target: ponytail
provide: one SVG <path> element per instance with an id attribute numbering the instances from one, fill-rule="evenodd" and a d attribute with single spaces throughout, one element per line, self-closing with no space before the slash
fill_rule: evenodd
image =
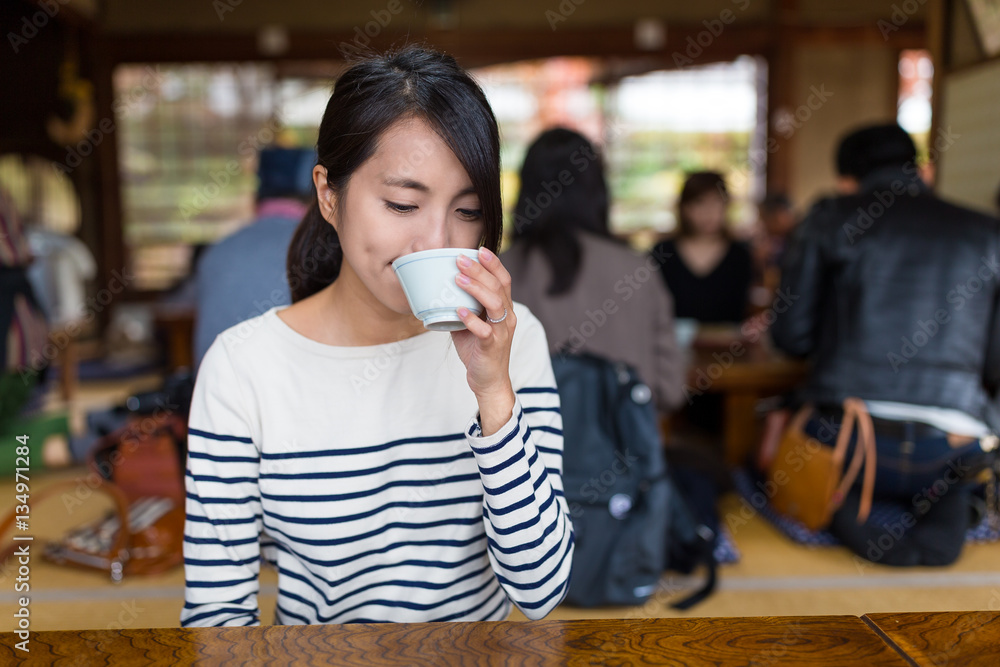
<path id="1" fill-rule="evenodd" d="M 287 277 L 293 304 L 318 292 L 333 282 L 339 274 L 343 257 L 342 250 L 337 233 L 331 224 L 322 216 L 315 198 L 295 231 L 289 246 L 287 257 Z"/>

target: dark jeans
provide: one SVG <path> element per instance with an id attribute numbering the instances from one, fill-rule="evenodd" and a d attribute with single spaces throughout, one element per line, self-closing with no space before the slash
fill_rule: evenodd
<path id="1" fill-rule="evenodd" d="M 889 422 L 874 420 L 877 456 L 875 496 L 883 504 L 891 504 L 897 511 L 888 523 L 873 515 L 863 525 L 857 522 L 863 474 L 859 476 L 840 509 L 834 515 L 829 530 L 856 554 L 878 563 L 901 566 L 950 564 L 960 556 L 969 522 L 973 476 L 981 467 L 984 457 L 978 441 L 954 448 L 950 446 L 944 432 L 913 422 Z M 840 427 L 840 419 L 828 415 L 812 417 L 805 427 L 805 433 L 833 447 Z M 855 428 L 845 460 L 845 469 L 851 462 L 858 434 Z"/>

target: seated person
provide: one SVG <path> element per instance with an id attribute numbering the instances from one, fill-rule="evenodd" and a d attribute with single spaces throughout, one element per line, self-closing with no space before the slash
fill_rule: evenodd
<path id="1" fill-rule="evenodd" d="M 813 366 L 797 400 L 818 406 L 804 431 L 824 442 L 835 442 L 840 404 L 849 396 L 864 399 L 874 422 L 877 456 L 876 496 L 895 503 L 912 520 L 878 559 L 889 565 L 945 565 L 958 558 L 970 517 L 970 488 L 960 471 L 970 471 L 982 463 L 982 446 L 1000 426 L 1000 266 L 990 250 L 1000 248 L 1000 221 L 939 199 L 923 183 L 916 168 L 916 149 L 908 134 L 896 124 L 867 127 L 847 135 L 839 145 L 836 161 L 843 195 L 818 202 L 795 232 L 782 268 L 782 288 L 799 297 L 771 327 L 774 344 L 789 354 L 808 358 Z M 873 521 L 857 524 L 860 492 L 856 486 L 835 515 L 830 529 L 859 555 L 871 558 L 871 542 L 883 547 L 887 530 Z"/>
<path id="2" fill-rule="evenodd" d="M 572 524 L 562 485 L 562 437 L 559 397 L 543 328 L 527 307 L 512 300 L 509 274 L 495 254 L 502 235 L 499 134 L 496 119 L 479 84 L 448 55 L 413 46 L 357 60 L 338 78 L 319 128 L 314 200 L 296 232 L 287 255 L 293 305 L 275 308 L 216 337 L 199 369 L 189 420 L 183 626 L 259 626 L 259 569 L 267 561 L 278 570 L 277 625 L 367 622 L 504 621 L 515 605 L 531 620 L 546 616 L 566 595 L 574 548 Z M 456 284 L 483 305 L 483 313 L 457 308 L 464 330 L 429 332 L 413 314 L 391 262 L 412 252 L 449 247 L 478 249 L 479 263 L 463 255 L 456 261 Z"/>
<path id="3" fill-rule="evenodd" d="M 217 335 L 232 326 L 261 314 L 274 306 L 288 305 L 291 301 L 285 266 L 287 251 L 294 231 L 306 212 L 306 203 L 312 192 L 311 170 L 316 161 L 315 151 L 308 149 L 269 148 L 261 151 L 259 158 L 256 217 L 248 225 L 205 250 L 198 261 L 196 284 L 197 314 L 194 335 L 194 358 L 196 367 Z"/>
<path id="4" fill-rule="evenodd" d="M 794 209 L 786 194 L 770 194 L 765 197 L 758 206 L 758 226 L 753 243 L 755 283 L 765 289 L 767 299 L 761 299 L 761 304 L 769 304 L 773 293 L 780 280 L 780 264 L 790 235 L 797 223 Z"/>
<path id="5" fill-rule="evenodd" d="M 652 390 L 658 409 L 666 414 L 681 402 L 685 366 L 674 337 L 672 296 L 655 273 L 656 265 L 652 258 L 636 253 L 610 235 L 608 224 L 608 193 L 600 157 L 586 138 L 568 129 L 551 129 L 539 136 L 528 150 L 521 171 L 521 189 L 516 206 L 512 246 L 501 258 L 511 275 L 513 293 L 543 322 L 552 354 L 561 350 L 576 352 L 585 351 L 632 365 Z M 559 174 L 564 171 L 572 175 L 572 182 L 561 181 L 562 192 L 546 207 L 536 206 L 545 184 L 560 183 Z M 586 158 L 588 167 L 581 170 L 574 158 Z M 637 273 L 644 273 L 648 281 L 638 282 Z"/>
<path id="6" fill-rule="evenodd" d="M 674 298 L 676 318 L 691 318 L 704 323 L 739 323 L 746 317 L 753 269 L 749 245 L 732 239 L 726 227 L 726 213 L 729 197 L 725 182 L 720 174 L 713 172 L 696 172 L 686 179 L 679 198 L 677 230 L 673 238 L 661 241 L 651 253 L 660 260 L 662 277 Z"/>

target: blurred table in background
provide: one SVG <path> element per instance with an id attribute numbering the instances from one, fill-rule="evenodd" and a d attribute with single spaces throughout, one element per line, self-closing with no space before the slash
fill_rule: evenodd
<path id="1" fill-rule="evenodd" d="M 154 306 L 154 327 L 161 336 L 166 346 L 166 371 L 170 373 L 184 367 L 189 368 L 194 368 L 193 334 L 196 312 L 195 307 L 187 305 L 158 304 Z"/>
<path id="2" fill-rule="evenodd" d="M 688 372 L 686 392 L 695 395 L 710 393 L 722 394 L 724 404 L 723 442 L 725 463 L 730 466 L 742 465 L 755 450 L 760 441 L 760 425 L 756 412 L 758 402 L 764 398 L 781 394 L 794 388 L 806 378 L 809 367 L 805 361 L 786 357 L 765 342 L 766 333 L 753 342 L 740 336 L 737 329 L 732 327 L 700 327 L 690 351 L 691 361 Z"/>

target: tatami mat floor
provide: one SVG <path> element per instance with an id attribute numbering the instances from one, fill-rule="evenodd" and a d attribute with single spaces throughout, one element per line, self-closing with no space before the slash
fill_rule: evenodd
<path id="1" fill-rule="evenodd" d="M 669 608 L 670 592 L 687 583 L 677 578 L 667 581 L 663 591 L 641 607 L 584 609 L 562 605 L 548 617 L 552 619 L 665 616 L 738 616 L 840 614 L 860 615 L 871 612 L 975 610 L 1000 608 L 1000 544 L 968 545 L 958 563 L 946 568 L 897 569 L 868 564 L 839 547 L 808 548 L 788 541 L 760 517 L 751 517 L 745 524 L 733 525 L 731 531 L 742 558 L 738 563 L 722 567 L 718 592 L 691 611 L 682 613 Z M 17 572 L 9 566 L 0 573 L 0 632 L 13 630 L 13 615 L 20 596 L 28 595 L 32 630 L 176 627 L 183 602 L 183 568 L 160 575 L 128 578 L 117 586 L 100 573 L 52 565 L 38 556 L 40 541 L 58 535 L 102 511 L 101 500 L 71 511 L 56 498 L 33 510 L 32 533 L 35 537 L 30 568 L 30 593 L 15 591 Z M 119 399 L 129 388 L 115 384 L 87 386 L 85 409 Z M 262 593 L 260 599 L 263 624 L 273 622 L 276 575 L 267 568 L 261 574 Z M 38 472 L 30 484 L 33 493 L 56 481 L 81 477 L 88 472 L 83 467 Z M 13 504 L 14 480 L 4 479 L 0 481 L 0 510 L 6 513 Z M 735 494 L 722 500 L 722 520 L 741 507 Z M 510 620 L 524 620 L 516 610 Z M 11 543 L 7 533 L 0 545 Z"/>

